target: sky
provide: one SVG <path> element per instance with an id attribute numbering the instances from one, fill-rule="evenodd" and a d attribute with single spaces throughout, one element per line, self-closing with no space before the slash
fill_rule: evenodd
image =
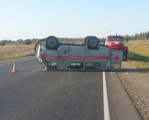
<path id="1" fill-rule="evenodd" d="M 63 38 L 83 38 L 89 35 L 94 36 L 101 38 L 105 37 L 109 35 L 116 35 L 114 34 L 123 35 L 133 35 L 137 33 L 149 31 L 149 0 L 0 0 L 0 40 L 6 39 L 7 40 L 29 39 L 36 38 L 41 39 L 52 35 Z"/>

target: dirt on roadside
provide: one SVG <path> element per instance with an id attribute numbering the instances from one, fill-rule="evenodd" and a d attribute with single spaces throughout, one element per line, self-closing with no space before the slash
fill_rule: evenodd
<path id="1" fill-rule="evenodd" d="M 137 70 L 136 69 L 136 68 L 132 66 L 132 65 L 127 62 L 123 62 L 122 64 L 122 68 L 121 71 L 117 72 L 118 75 L 122 83 L 131 99 L 135 106 L 138 111 L 143 119 L 145 120 L 149 120 L 149 75 L 148 75 Z"/>

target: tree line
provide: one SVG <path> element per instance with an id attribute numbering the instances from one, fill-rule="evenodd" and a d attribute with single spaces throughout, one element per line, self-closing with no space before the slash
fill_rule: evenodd
<path id="1" fill-rule="evenodd" d="M 24 39 L 12 40 L 1 40 L 0 42 L 0 46 L 3 46 L 8 43 L 19 43 L 30 44 L 34 42 L 36 42 L 40 39 L 34 38 L 32 39 L 28 39 L 22 40 Z M 141 33 L 136 33 L 136 34 L 131 36 L 127 35 L 124 36 L 124 39 L 127 40 L 127 39 L 130 40 L 144 40 L 149 39 L 149 31 Z M 58 38 L 59 42 L 83 42 L 84 40 L 84 38 Z M 102 42 L 102 38 L 98 38 L 100 42 L 101 40 Z"/>
<path id="2" fill-rule="evenodd" d="M 28 39 L 22 40 L 24 39 L 12 40 L 0 40 L 6 43 L 23 43 L 25 41 L 31 41 L 33 44 L 33 42 L 37 42 L 39 39 L 34 38 L 32 39 Z M 61 42 L 70 42 L 68 41 L 77 42 L 83 42 L 84 40 L 84 38 L 59 38 L 57 39 Z"/>
<path id="3" fill-rule="evenodd" d="M 22 40 L 24 39 L 12 40 L 2 40 L 0 41 L 0 45 L 4 45 L 3 46 L 8 43 L 23 43 L 27 45 L 28 45 L 32 43 L 36 42 L 40 39 L 34 38 L 32 39 L 28 39 Z M 61 42 L 83 42 L 84 40 L 84 38 L 58 38 L 58 41 Z M 101 40 L 103 39 L 99 38 L 97 39 Z"/>
<path id="4" fill-rule="evenodd" d="M 138 34 L 137 32 L 136 34 L 131 36 L 127 35 L 124 36 L 125 41 L 128 37 L 128 40 L 145 40 L 149 39 L 149 31 L 146 32 L 140 33 Z"/>
<path id="5" fill-rule="evenodd" d="M 5 46 L 5 44 L 10 43 L 22 43 L 26 45 L 30 45 L 31 43 L 36 42 L 39 40 L 35 38 L 32 39 L 28 39 L 22 40 L 24 39 L 12 40 L 1 40 L 0 42 L 0 46 Z"/>

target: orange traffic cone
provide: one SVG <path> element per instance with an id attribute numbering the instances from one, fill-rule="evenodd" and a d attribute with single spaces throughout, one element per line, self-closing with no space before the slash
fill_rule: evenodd
<path id="1" fill-rule="evenodd" d="M 16 64 L 14 63 L 13 67 L 13 71 L 10 72 L 16 73 L 14 72 L 18 72 L 16 68 Z"/>

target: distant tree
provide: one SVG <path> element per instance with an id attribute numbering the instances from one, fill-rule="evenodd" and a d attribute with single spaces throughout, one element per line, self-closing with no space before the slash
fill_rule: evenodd
<path id="1" fill-rule="evenodd" d="M 146 34 L 146 39 L 149 39 L 149 30 Z"/>
<path id="2" fill-rule="evenodd" d="M 144 40 L 145 39 L 144 32 L 142 34 L 142 40 Z"/>
<path id="3" fill-rule="evenodd" d="M 144 34 L 140 33 L 140 40 L 143 40 L 143 35 Z"/>
<path id="4" fill-rule="evenodd" d="M 132 34 L 131 39 L 132 40 L 134 40 L 134 36 Z"/>
<path id="5" fill-rule="evenodd" d="M 12 43 L 12 40 L 9 40 L 8 43 Z"/>
<path id="6" fill-rule="evenodd" d="M 124 37 L 124 41 L 125 40 L 129 39 L 130 41 L 130 36 L 129 35 L 125 35 Z"/>
<path id="7" fill-rule="evenodd" d="M 2 39 L 3 42 L 8 43 L 8 41 L 4 39 L 3 41 Z"/>
<path id="8" fill-rule="evenodd" d="M 144 37 L 145 35 L 145 41 L 147 38 L 147 33 L 145 31 Z"/>
<path id="9" fill-rule="evenodd" d="M 24 40 L 23 44 L 24 42 L 24 45 L 31 45 L 31 40 L 29 39 L 25 39 L 27 40 Z"/>
<path id="10" fill-rule="evenodd" d="M 37 38 L 33 38 L 32 40 L 31 38 L 31 42 L 37 42 L 39 40 Z"/>
<path id="11" fill-rule="evenodd" d="M 17 42 L 15 43 L 23 43 L 23 39 L 19 39 L 15 41 Z"/>
<path id="12" fill-rule="evenodd" d="M 137 40 L 140 40 L 140 34 L 137 34 Z"/>
<path id="13" fill-rule="evenodd" d="M 5 42 L 4 41 L 0 41 L 0 46 L 5 46 Z"/>
<path id="14" fill-rule="evenodd" d="M 134 40 L 138 39 L 137 38 L 137 34 L 134 35 Z"/>

